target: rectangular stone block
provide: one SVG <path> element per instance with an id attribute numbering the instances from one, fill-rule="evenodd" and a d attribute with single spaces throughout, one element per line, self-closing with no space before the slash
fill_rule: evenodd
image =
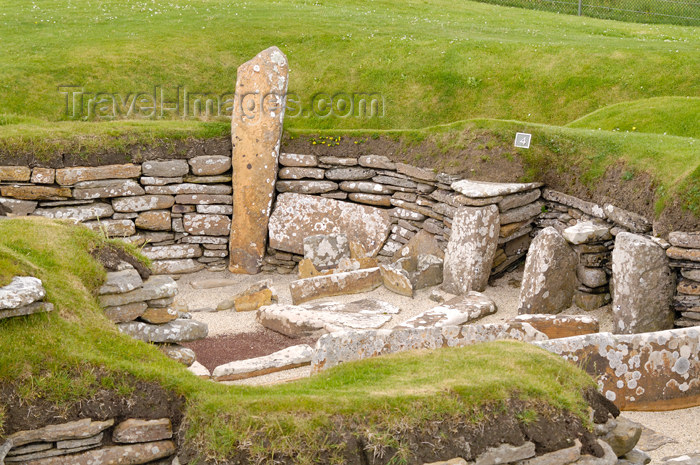
<path id="1" fill-rule="evenodd" d="M 213 215 L 189 213 L 184 215 L 183 220 L 183 227 L 188 234 L 198 235 L 219 236 L 223 236 L 230 233 L 231 229 L 231 219 L 226 215 Z"/>
<path id="2" fill-rule="evenodd" d="M 76 199 L 88 199 L 107 198 L 131 196 L 138 196 L 144 194 L 144 190 L 136 181 L 130 180 L 102 180 L 98 181 L 83 181 L 75 184 L 73 191 L 73 197 Z"/>
<path id="3" fill-rule="evenodd" d="M 53 184 L 55 181 L 55 169 L 47 168 L 35 167 L 32 171 L 31 182 L 35 184 Z"/>
<path id="4" fill-rule="evenodd" d="M 15 182 L 26 182 L 30 180 L 31 172 L 31 168 L 24 166 L 0 166 L 0 182 L 4 181 Z"/>
<path id="5" fill-rule="evenodd" d="M 368 292 L 379 287 L 382 283 L 382 279 L 379 267 L 371 268 L 320 276 L 298 280 L 291 283 L 290 288 L 293 304 L 296 305 L 315 299 L 340 295 Z"/>
<path id="6" fill-rule="evenodd" d="M 17 199 L 26 200 L 63 200 L 71 197 L 71 192 L 70 188 L 45 186 L 30 186 L 9 185 L 7 186 L 0 186 L 0 195 Z"/>
<path id="7" fill-rule="evenodd" d="M 95 167 L 75 167 L 56 169 L 56 181 L 59 185 L 66 186 L 70 186 L 82 181 L 86 181 L 110 179 L 121 179 L 136 178 L 141 175 L 141 166 L 130 164 L 124 164 L 120 165 L 110 165 Z"/>

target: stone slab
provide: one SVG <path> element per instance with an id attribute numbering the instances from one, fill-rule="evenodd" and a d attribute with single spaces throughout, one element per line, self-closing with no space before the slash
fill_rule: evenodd
<path id="1" fill-rule="evenodd" d="M 599 323 L 597 319 L 593 317 L 584 315 L 561 315 L 539 314 L 529 314 L 516 316 L 513 321 L 524 322 L 529 324 L 546 335 L 551 339 L 561 338 L 581 335 L 595 333 L 599 332 Z"/>
<path id="2" fill-rule="evenodd" d="M 173 434 L 171 422 L 169 418 L 163 418 L 154 420 L 132 419 L 126 420 L 116 425 L 112 433 L 112 439 L 115 443 L 126 444 L 143 443 L 163 440 L 172 438 Z"/>
<path id="3" fill-rule="evenodd" d="M 194 320 L 178 319 L 167 323 L 155 325 L 142 322 L 135 322 L 121 323 L 117 325 L 118 329 L 122 332 L 134 338 L 145 342 L 166 343 L 172 343 L 187 342 L 205 338 L 208 333 L 208 326 L 204 323 Z"/>
<path id="4" fill-rule="evenodd" d="M 460 180 L 451 184 L 451 188 L 455 191 L 467 197 L 474 198 L 481 198 L 494 197 L 517 193 L 539 188 L 543 185 L 540 183 L 498 183 L 481 181 L 467 180 Z"/>
<path id="5" fill-rule="evenodd" d="M 127 445 L 125 446 L 110 446 L 103 448 L 95 449 L 77 454 L 71 456 L 71 465 L 139 465 L 149 463 L 159 459 L 174 455 L 176 452 L 175 444 L 170 440 L 151 443 Z M 66 465 L 65 457 L 52 457 L 54 458 L 41 459 L 27 462 L 22 465 Z"/>
<path id="6" fill-rule="evenodd" d="M 270 244 L 272 248 L 301 255 L 304 251 L 303 244 L 304 238 L 311 235 L 328 234 L 345 234 L 350 241 L 362 244 L 370 255 L 374 256 L 380 250 L 390 231 L 391 221 L 386 211 L 374 207 L 331 199 L 299 194 L 286 193 L 278 196 L 276 207 L 270 219 Z"/>
<path id="7" fill-rule="evenodd" d="M 165 276 L 153 276 L 144 282 L 142 287 L 126 293 L 102 295 L 98 297 L 101 307 L 111 307 L 123 305 L 136 302 L 141 302 L 176 296 L 177 292 L 177 284 L 172 278 Z"/>
<path id="8" fill-rule="evenodd" d="M 218 155 L 208 155 L 204 156 L 192 157 L 188 162 L 191 168 L 192 174 L 199 176 L 213 176 L 223 174 L 231 169 L 232 161 L 230 156 Z"/>
<path id="9" fill-rule="evenodd" d="M 73 198 L 80 200 L 133 196 L 140 196 L 145 193 L 143 188 L 135 181 L 128 179 L 126 180 L 112 180 L 90 181 L 83 181 L 76 184 L 72 191 Z"/>
<path id="10" fill-rule="evenodd" d="M 7 185 L 5 186 L 0 186 L 0 194 L 4 197 L 9 197 L 22 200 L 64 200 L 72 197 L 71 190 L 70 188 L 62 187 L 44 186 L 24 185 Z"/>
<path id="11" fill-rule="evenodd" d="M 217 381 L 230 381 L 248 378 L 309 365 L 311 361 L 313 350 L 310 346 L 303 344 L 289 347 L 265 356 L 244 360 L 235 361 L 222 365 L 218 366 L 213 370 L 212 377 Z"/>
<path id="12" fill-rule="evenodd" d="M 52 208 L 38 208 L 33 214 L 53 219 L 62 219 L 80 222 L 107 218 L 112 216 L 114 212 L 113 208 L 109 204 L 103 203 L 88 204 L 90 205 L 75 206 Z"/>
<path id="13" fill-rule="evenodd" d="M 379 287 L 382 283 L 381 273 L 378 267 L 314 277 L 298 280 L 290 283 L 290 290 L 293 304 L 297 305 L 307 301 L 321 298 L 358 293 L 368 292 Z"/>
<path id="14" fill-rule="evenodd" d="M 79 182 L 112 179 L 121 179 L 136 178 L 141 175 L 141 166 L 132 164 L 124 164 L 120 165 L 109 165 L 94 167 L 75 167 L 56 169 L 56 183 L 63 186 L 70 186 Z"/>
<path id="15" fill-rule="evenodd" d="M 114 424 L 114 420 L 100 421 L 93 421 L 88 418 L 80 420 L 59 424 L 46 426 L 35 430 L 21 431 L 12 434 L 6 438 L 12 440 L 14 447 L 18 447 L 27 444 L 39 442 L 54 442 L 66 440 L 81 439 L 92 437 L 100 433 Z"/>
<path id="16" fill-rule="evenodd" d="M 16 309 L 33 303 L 42 299 L 46 296 L 46 292 L 40 279 L 28 276 L 17 276 L 12 279 L 10 284 L 0 288 L 0 310 L 11 309 Z"/>
<path id="17" fill-rule="evenodd" d="M 397 328 L 412 329 L 451 326 L 460 326 L 496 312 L 496 305 L 492 300 L 483 294 L 475 291 L 471 291 L 464 295 L 456 297 L 438 306 L 424 312 L 395 327 Z"/>

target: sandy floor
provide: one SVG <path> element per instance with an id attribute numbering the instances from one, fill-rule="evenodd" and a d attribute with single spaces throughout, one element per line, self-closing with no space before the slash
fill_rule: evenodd
<path id="1" fill-rule="evenodd" d="M 234 311 L 212 312 L 221 301 L 233 296 L 254 284 L 267 279 L 271 281 L 280 303 L 292 304 L 288 284 L 296 279 L 296 275 L 235 275 L 228 272 L 201 272 L 184 276 L 179 281 L 178 302 L 187 303 L 192 312 L 193 318 L 209 324 L 209 336 L 253 332 L 263 329 L 255 320 L 255 312 L 238 313 Z M 700 452 L 700 407 L 670 412 L 625 412 L 626 416 L 658 433 L 647 442 L 653 464 L 665 457 Z M 387 301 L 399 307 L 402 311 L 382 328 L 390 328 L 438 304 L 429 297 L 437 288 L 419 290 L 413 299 L 395 294 L 385 288 L 381 287 L 369 293 L 337 297 L 332 300 L 348 302 L 365 298 L 373 298 Z M 499 311 L 482 319 L 478 323 L 499 323 L 507 321 L 517 315 L 517 304 L 522 271 L 515 271 L 495 281 L 484 293 L 495 301 Z M 309 367 L 304 367 L 226 384 L 250 385 L 269 385 L 309 376 Z M 564 312 L 570 314 L 587 314 L 598 318 L 601 331 L 610 331 L 613 325 L 609 307 L 604 307 L 590 313 L 573 307 Z M 200 289 L 193 287 L 204 284 L 217 284 L 217 287 Z M 663 442 L 673 441 L 659 447 L 659 438 Z M 451 294 L 441 293 L 447 299 L 451 298 Z"/>

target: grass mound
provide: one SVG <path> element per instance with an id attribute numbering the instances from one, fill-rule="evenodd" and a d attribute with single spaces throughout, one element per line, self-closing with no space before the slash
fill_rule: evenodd
<path id="1" fill-rule="evenodd" d="M 55 312 L 0 321 L 0 391 L 13 394 L 0 402 L 0 437 L 22 427 L 13 420 L 39 403 L 48 410 L 61 412 L 61 418 L 72 419 L 79 415 L 81 405 L 103 398 L 106 392 L 119 396 L 132 395 L 144 382 L 153 383 L 185 399 L 181 446 L 193 456 L 222 459 L 237 456 L 269 461 L 273 450 L 277 456 L 292 457 L 295 463 L 310 463 L 344 455 L 350 440 L 360 440 L 367 450 L 381 451 L 397 463 L 411 456 L 411 435 L 427 424 L 479 425 L 505 412 L 524 424 L 544 415 L 561 415 L 563 409 L 583 424 L 588 410 L 581 392 L 594 386 L 588 375 L 553 355 L 524 343 L 502 342 L 457 349 L 398 354 L 343 365 L 306 380 L 270 387 L 230 387 L 200 380 L 150 346 L 120 334 L 102 314 L 93 296 L 104 277 L 104 272 L 87 251 L 105 243 L 103 238 L 85 228 L 39 218 L 0 220 L 0 283 L 7 283 L 15 275 L 33 275 L 43 280 L 49 301 L 57 307 Z"/>
<path id="2" fill-rule="evenodd" d="M 604 107 L 567 124 L 568 127 L 576 128 L 599 129 L 610 131 L 651 133 L 696 138 L 700 138 L 700 97 L 658 97 L 628 102 L 624 102 Z"/>

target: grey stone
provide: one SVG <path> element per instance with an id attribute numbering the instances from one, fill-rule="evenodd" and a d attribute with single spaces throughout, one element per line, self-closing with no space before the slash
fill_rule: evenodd
<path id="1" fill-rule="evenodd" d="M 194 259 L 189 258 L 187 259 L 157 260 L 153 261 L 151 265 L 152 270 L 155 275 L 182 274 L 194 273 L 205 268 L 204 264 Z"/>
<path id="2" fill-rule="evenodd" d="M 612 449 L 608 444 L 601 440 L 597 440 L 598 443 L 602 448 L 604 452 L 604 456 L 600 458 L 595 457 L 590 455 L 583 455 L 576 461 L 571 464 L 580 465 L 617 465 L 617 457 Z"/>
<path id="3" fill-rule="evenodd" d="M 441 283 L 443 279 L 443 260 L 437 256 L 425 254 L 413 255 L 402 258 L 391 264 L 381 265 L 380 268 L 384 285 L 389 289 L 400 294 L 412 297 L 415 290 L 437 285 Z"/>
<path id="4" fill-rule="evenodd" d="M 233 209 L 231 205 L 196 205 L 196 212 L 202 214 L 230 215 L 233 213 Z M 187 213 L 192 213 L 190 212 L 184 212 Z"/>
<path id="5" fill-rule="evenodd" d="M 99 444 L 94 445 L 82 446 L 68 449 L 60 449 L 54 448 L 39 452 L 37 452 L 20 456 L 6 457 L 5 462 L 9 464 L 12 463 L 31 464 L 32 465 L 41 463 L 45 463 L 45 461 L 57 460 L 65 460 L 63 456 L 97 448 Z"/>
<path id="6" fill-rule="evenodd" d="M 379 183 L 364 181 L 344 181 L 340 183 L 339 188 L 345 192 L 356 193 L 360 193 L 380 195 L 392 195 L 396 190 L 392 188 Z"/>
<path id="7" fill-rule="evenodd" d="M 601 268 L 594 268 L 586 267 L 582 265 L 578 265 L 576 270 L 577 276 L 580 282 L 586 286 L 592 288 L 603 286 L 608 283 L 608 277 L 606 272 Z"/>
<path id="8" fill-rule="evenodd" d="M 386 207 L 391 207 L 391 197 L 387 195 L 383 195 L 362 193 L 350 193 L 348 196 L 351 201 L 375 206 Z"/>
<path id="9" fill-rule="evenodd" d="M 396 163 L 396 170 L 399 174 L 403 174 L 423 181 L 436 181 L 437 175 L 435 171 L 428 169 L 417 167 L 403 163 Z"/>
<path id="10" fill-rule="evenodd" d="M 610 227 L 590 222 L 578 222 L 578 223 L 565 229 L 562 234 L 566 240 L 573 244 L 595 243 L 605 241 L 612 239 L 612 235 L 610 233 Z"/>
<path id="11" fill-rule="evenodd" d="M 326 171 L 325 174 L 326 178 L 335 181 L 365 180 L 371 178 L 377 174 L 375 170 L 363 168 L 334 168 Z"/>
<path id="12" fill-rule="evenodd" d="M 540 232 L 533 240 L 528 252 L 520 291 L 518 313 L 523 314 L 556 314 L 571 306 L 577 281 L 575 276 L 577 259 L 576 254 L 563 237 L 553 227 L 548 227 Z"/>
<path id="13" fill-rule="evenodd" d="M 187 342 L 205 338 L 208 333 L 208 328 L 207 324 L 195 320 L 181 319 L 177 319 L 165 324 L 156 325 L 140 322 L 130 322 L 117 324 L 118 329 L 122 332 L 134 338 L 145 342 L 168 343 L 172 343 Z"/>
<path id="14" fill-rule="evenodd" d="M 394 174 L 395 175 L 379 175 L 372 178 L 372 182 L 373 181 L 380 184 L 384 184 L 395 187 L 413 190 L 417 188 L 418 184 L 410 179 L 406 179 L 402 177 L 398 177 Z"/>
<path id="15" fill-rule="evenodd" d="M 507 195 L 497 204 L 501 213 L 509 210 L 527 205 L 539 199 L 541 195 L 541 189 L 533 189 L 533 190 Z"/>
<path id="16" fill-rule="evenodd" d="M 114 307 L 136 302 L 148 301 L 175 296 L 177 293 L 177 284 L 173 279 L 166 276 L 153 276 L 144 282 L 142 287 L 126 293 L 102 295 L 98 299 L 102 307 Z"/>
<path id="17" fill-rule="evenodd" d="M 24 216 L 31 215 L 35 210 L 37 206 L 38 202 L 36 201 L 24 200 L 20 200 L 8 198 L 0 197 L 0 209 L 5 209 L 7 216 Z"/>
<path id="18" fill-rule="evenodd" d="M 168 439 L 172 438 L 173 435 L 171 422 L 169 418 L 162 418 L 153 420 L 133 419 L 129 419 L 122 422 L 115 426 L 112 436 L 112 440 L 116 443 L 126 444 L 145 443 Z"/>
<path id="19" fill-rule="evenodd" d="M 655 331 L 672 328 L 674 315 L 671 304 L 675 288 L 674 277 L 670 269 L 668 259 L 663 249 L 652 241 L 642 236 L 626 232 L 622 232 L 617 235 L 612 256 L 612 278 L 611 282 L 614 332 L 624 334 Z"/>
<path id="20" fill-rule="evenodd" d="M 535 189 L 541 187 L 542 183 L 528 183 L 524 184 L 512 183 L 498 183 L 469 180 L 460 180 L 451 184 L 452 189 L 459 193 L 472 198 L 483 198 L 501 196 Z"/>
<path id="21" fill-rule="evenodd" d="M 296 167 L 314 167 L 318 165 L 318 160 L 316 155 L 309 155 L 286 153 L 279 153 L 279 164 L 283 166 Z"/>
<path id="22" fill-rule="evenodd" d="M 115 211 L 120 212 L 138 212 L 150 210 L 158 210 L 171 208 L 174 204 L 175 200 L 173 196 L 165 195 L 145 195 L 132 197 L 120 198 L 112 200 L 112 205 Z"/>
<path id="23" fill-rule="evenodd" d="M 183 364 L 188 367 L 192 365 L 195 361 L 196 355 L 192 349 L 175 344 L 160 344 L 158 346 L 159 350 L 165 354 L 169 358 Z"/>
<path id="24" fill-rule="evenodd" d="M 183 182 L 183 177 L 154 177 L 144 176 L 140 178 L 140 183 L 144 186 L 159 186 L 171 184 L 179 184 Z"/>
<path id="25" fill-rule="evenodd" d="M 332 181 L 323 181 L 301 180 L 296 181 L 278 181 L 276 184 L 277 191 L 284 193 L 311 194 L 317 194 L 331 192 L 338 189 L 338 184 Z"/>
<path id="26" fill-rule="evenodd" d="M 120 323 L 132 321 L 141 316 L 149 306 L 144 302 L 135 302 L 133 303 L 110 307 L 105 307 L 103 310 L 107 318 L 116 323 Z"/>
<path id="27" fill-rule="evenodd" d="M 43 299 L 47 294 L 40 279 L 28 276 L 17 276 L 12 279 L 10 284 L 0 288 L 0 310 L 9 309 L 16 309 L 33 303 Z"/>
<path id="28" fill-rule="evenodd" d="M 700 249 L 700 232 L 670 232 L 668 239 L 671 245 L 678 247 L 685 248 L 689 248 Z"/>
<path id="29" fill-rule="evenodd" d="M 95 449 L 70 456 L 70 465 L 139 465 L 153 462 L 155 460 L 174 455 L 176 451 L 175 444 L 171 441 L 160 441 L 149 443 L 128 445 L 122 446 L 110 446 L 103 448 Z M 46 458 L 28 462 L 24 465 L 66 465 L 66 457 L 59 456 L 59 457 Z"/>
<path id="30" fill-rule="evenodd" d="M 636 448 L 634 448 L 623 456 L 622 456 L 618 462 L 618 465 L 648 465 L 651 461 L 651 457 L 644 452 Z"/>
<path id="31" fill-rule="evenodd" d="M 9 318 L 19 316 L 24 316 L 39 313 L 45 313 L 50 312 L 54 310 L 53 304 L 46 302 L 35 302 L 18 308 L 10 309 L 0 310 L 0 319 Z"/>
<path id="32" fill-rule="evenodd" d="M 607 218 L 603 207 L 591 202 L 584 201 L 573 196 L 556 191 L 545 187 L 542 192 L 542 197 L 547 200 L 559 203 L 577 209 L 590 216 L 602 219 L 606 219 Z"/>
<path id="33" fill-rule="evenodd" d="M 318 276 L 298 280 L 290 283 L 290 291 L 293 304 L 297 305 L 307 301 L 327 297 L 359 293 L 368 292 L 377 288 L 382 284 L 382 280 L 379 268 L 370 268 Z"/>
<path id="34" fill-rule="evenodd" d="M 129 219 L 107 219 L 99 221 L 82 223 L 84 226 L 94 231 L 97 231 L 107 237 L 125 237 L 132 236 L 136 233 L 135 222 Z"/>
<path id="35" fill-rule="evenodd" d="M 349 240 L 363 245 L 370 256 L 375 256 L 388 236 L 391 222 L 385 210 L 369 206 L 299 194 L 287 193 L 278 196 L 275 208 L 269 222 L 269 240 L 271 248 L 301 255 L 304 251 L 303 240 L 306 236 L 322 234 L 345 234 Z"/>
<path id="36" fill-rule="evenodd" d="M 197 235 L 225 236 L 231 232 L 232 219 L 226 215 L 208 215 L 201 214 L 189 213 L 184 215 L 183 222 L 184 229 L 188 234 Z"/>
<path id="37" fill-rule="evenodd" d="M 195 175 L 200 176 L 210 176 L 219 175 L 224 173 L 231 169 L 231 156 L 215 155 L 207 155 L 191 158 L 188 162 L 191 168 L 191 172 Z"/>
<path id="38" fill-rule="evenodd" d="M 570 447 L 547 453 L 525 460 L 515 462 L 515 465 L 567 465 L 577 460 L 581 455 L 581 443 L 577 438 L 574 445 Z"/>
<path id="39" fill-rule="evenodd" d="M 471 291 L 464 295 L 456 297 L 438 306 L 424 312 L 395 327 L 398 328 L 425 328 L 451 326 L 460 326 L 496 312 L 496 305 L 490 298 L 476 291 Z"/>
<path id="40" fill-rule="evenodd" d="M 328 235 L 315 235 L 305 237 L 303 241 L 304 253 L 304 258 L 311 260 L 315 268 L 320 271 L 335 268 L 337 267 L 341 259 L 350 257 L 349 241 L 345 234 L 330 234 Z"/>
<path id="41" fill-rule="evenodd" d="M 144 190 L 136 181 L 130 180 L 112 180 L 84 181 L 77 183 L 74 187 L 72 193 L 73 197 L 77 200 L 119 197 L 132 196 L 139 196 L 144 194 Z"/>
<path id="42" fill-rule="evenodd" d="M 621 457 L 631 451 L 636 445 L 641 437 L 642 427 L 639 423 L 634 422 L 622 416 L 616 417 L 616 425 L 612 430 L 600 438 L 610 445 L 617 457 Z"/>
<path id="43" fill-rule="evenodd" d="M 108 272 L 104 283 L 99 290 L 99 295 L 108 294 L 112 294 L 129 292 L 142 286 L 143 282 L 140 275 L 135 269 L 131 268 L 120 271 Z"/>
<path id="44" fill-rule="evenodd" d="M 218 381 L 228 381 L 248 378 L 299 367 L 309 365 L 311 361 L 313 350 L 310 346 L 305 344 L 288 347 L 269 355 L 243 360 L 234 361 L 223 365 L 218 366 L 213 370 L 212 377 Z"/>
<path id="45" fill-rule="evenodd" d="M 196 244 L 174 244 L 176 245 L 145 247 L 141 250 L 142 254 L 151 260 L 183 259 L 188 258 L 197 258 L 202 256 L 202 250 L 200 246 Z"/>
<path id="46" fill-rule="evenodd" d="M 536 452 L 534 443 L 528 441 L 519 446 L 515 446 L 508 444 L 502 444 L 496 448 L 491 448 L 477 457 L 475 461 L 475 465 L 494 465 L 505 464 L 527 459 L 535 456 Z"/>
<path id="47" fill-rule="evenodd" d="M 346 157 L 323 156 L 319 158 L 319 162 L 326 165 L 349 166 L 356 166 L 358 163 L 358 158 Z"/>
<path id="48" fill-rule="evenodd" d="M 196 194 L 201 195 L 230 195 L 232 191 L 232 187 L 228 185 L 218 184 L 211 184 L 184 183 L 182 184 L 176 184 L 161 186 L 146 186 L 145 189 L 146 193 L 157 195 L 192 195 Z M 176 203 L 182 203 L 176 199 Z M 229 202 L 218 202 L 221 203 L 231 203 Z"/>
<path id="49" fill-rule="evenodd" d="M 8 441 L 0 447 L 0 464 L 5 456 L 15 456 L 22 455 L 48 450 L 53 448 L 53 443 L 35 443 L 20 447 L 14 448 L 12 446 L 12 441 Z"/>
<path id="50" fill-rule="evenodd" d="M 366 155 L 364 156 L 360 156 L 358 161 L 359 161 L 360 166 L 371 168 L 393 170 L 396 168 L 396 164 L 387 157 L 378 155 Z"/>
<path id="51" fill-rule="evenodd" d="M 344 362 L 363 359 L 386 354 L 411 350 L 430 349 L 445 347 L 460 347 L 482 342 L 506 339 L 513 339 L 530 342 L 546 340 L 546 336 L 525 323 L 498 324 L 453 326 L 408 329 L 349 331 L 339 331 L 324 335 L 318 341 L 312 362 L 312 373 L 316 373 Z"/>
<path id="52" fill-rule="evenodd" d="M 661 465 L 700 465 L 700 453 L 696 453 L 698 452 L 672 457 L 666 457 L 661 461 Z"/>
<path id="53" fill-rule="evenodd" d="M 379 328 L 391 319 L 391 314 L 397 314 L 400 310 L 393 305 L 379 300 L 369 299 L 364 299 L 348 303 L 325 302 L 301 305 L 288 305 L 278 304 L 261 307 L 258 311 L 256 317 L 258 322 L 267 328 L 293 338 L 348 329 L 362 329 Z"/>
<path id="54" fill-rule="evenodd" d="M 206 194 L 180 194 L 175 197 L 176 204 L 185 205 L 208 205 L 219 204 L 228 205 L 232 204 L 232 195 Z"/>
<path id="55" fill-rule="evenodd" d="M 183 178 L 183 183 L 206 184 L 227 184 L 232 182 L 232 177 L 231 173 L 226 175 L 200 176 L 188 175 Z"/>
<path id="56" fill-rule="evenodd" d="M 96 203 L 88 205 L 70 207 L 48 208 L 38 208 L 34 213 L 35 215 L 55 219 L 63 219 L 81 222 L 111 217 L 114 212 L 112 206 L 102 203 Z"/>
<path id="57" fill-rule="evenodd" d="M 611 221 L 635 233 L 645 233 L 651 231 L 652 223 L 639 214 L 625 210 L 610 204 L 605 204 L 604 209 L 607 218 Z"/>
<path id="58" fill-rule="evenodd" d="M 500 217 L 500 224 L 503 225 L 531 220 L 541 214 L 544 202 L 540 201 L 536 201 L 536 202 L 504 212 Z"/>
<path id="59" fill-rule="evenodd" d="M 142 176 L 163 177 L 174 177 L 183 176 L 189 173 L 189 167 L 187 161 L 183 160 L 165 160 L 161 161 L 156 160 L 152 161 L 145 161 L 142 165 Z"/>
<path id="60" fill-rule="evenodd" d="M 100 444 L 104 436 L 103 431 L 97 435 L 90 437 L 82 439 L 75 439 L 59 441 L 55 444 L 58 449 L 72 449 L 89 446 L 96 446 Z"/>
<path id="61" fill-rule="evenodd" d="M 18 447 L 37 442 L 54 442 L 66 440 L 81 439 L 92 437 L 100 433 L 114 424 L 114 420 L 100 421 L 93 421 L 89 418 L 61 424 L 46 426 L 35 430 L 21 431 L 12 434 L 7 438 L 12 440 L 14 447 Z"/>
<path id="62" fill-rule="evenodd" d="M 278 174 L 278 178 L 284 180 L 289 180 L 312 179 L 320 180 L 324 179 L 325 170 L 319 168 L 297 167 L 286 167 L 281 169 Z"/>
<path id="63" fill-rule="evenodd" d="M 443 288 L 448 292 L 458 295 L 473 290 L 482 292 L 486 287 L 495 255 L 499 233 L 499 215 L 498 208 L 494 205 L 483 207 L 461 207 L 455 216 L 452 226 L 452 231 L 445 255 L 444 268 L 444 281 Z"/>

